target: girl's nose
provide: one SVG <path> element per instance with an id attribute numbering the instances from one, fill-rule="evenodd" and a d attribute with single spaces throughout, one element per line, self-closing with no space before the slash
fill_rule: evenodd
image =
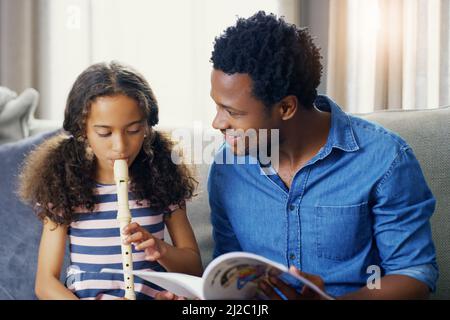
<path id="1" fill-rule="evenodd" d="M 113 142 L 112 149 L 119 157 L 124 156 L 125 156 L 126 145 L 126 141 L 124 137 L 123 136 L 119 134 L 120 135 L 116 135 L 113 139 Z"/>

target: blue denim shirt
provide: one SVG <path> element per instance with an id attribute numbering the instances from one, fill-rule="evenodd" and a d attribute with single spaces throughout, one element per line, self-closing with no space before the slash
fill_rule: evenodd
<path id="1" fill-rule="evenodd" d="M 331 127 L 326 144 L 309 162 L 295 174 L 289 190 L 277 174 L 264 175 L 259 163 L 236 164 L 244 161 L 233 155 L 227 145 L 220 150 L 211 166 L 208 183 L 209 198 L 215 244 L 214 257 L 230 251 L 246 251 L 258 254 L 288 266 L 293 265 L 305 272 L 319 275 L 324 279 L 327 293 L 338 296 L 357 290 L 365 285 L 374 272 L 368 267 L 374 265 L 380 268 L 381 276 L 390 274 L 407 275 L 425 283 L 434 292 L 438 273 L 429 220 L 435 208 L 435 200 L 426 183 L 419 164 L 407 143 L 396 134 L 376 124 L 344 113 L 335 103 L 325 96 L 319 96 L 315 103 L 320 110 L 331 112 Z M 235 160 L 235 164 L 219 164 L 217 156 Z"/>

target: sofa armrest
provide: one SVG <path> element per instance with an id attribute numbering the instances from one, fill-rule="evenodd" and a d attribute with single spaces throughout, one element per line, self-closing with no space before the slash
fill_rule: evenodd
<path id="1" fill-rule="evenodd" d="M 40 133 L 57 130 L 61 128 L 62 124 L 59 122 L 54 120 L 38 119 L 34 118 L 30 120 L 29 125 L 29 136 L 34 136 Z"/>

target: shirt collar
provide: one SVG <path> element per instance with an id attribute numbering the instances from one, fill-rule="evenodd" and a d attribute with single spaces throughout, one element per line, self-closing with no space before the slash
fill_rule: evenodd
<path id="1" fill-rule="evenodd" d="M 359 150 L 359 147 L 356 141 L 349 116 L 333 101 L 329 98 L 322 95 L 318 95 L 314 103 L 319 110 L 324 111 L 331 112 L 331 126 L 328 138 L 326 143 L 322 151 L 324 157 L 331 152 L 332 148 L 338 148 L 346 152 L 351 152 Z"/>
<path id="2" fill-rule="evenodd" d="M 328 156 L 331 152 L 333 148 L 337 148 L 347 152 L 353 152 L 359 150 L 359 147 L 356 141 L 349 116 L 331 99 L 323 95 L 318 95 L 314 103 L 314 104 L 319 110 L 329 112 L 331 113 L 331 125 L 326 144 L 321 149 L 317 155 L 309 162 L 313 163 Z M 262 174 L 267 175 L 272 175 L 277 173 L 275 169 L 270 164 L 266 166 L 262 165 L 258 160 L 250 155 L 248 155 L 243 157 L 249 157 L 259 165 Z M 245 164 L 245 160 L 240 160 L 244 162 Z M 229 150 L 230 154 L 233 153 Z M 240 157 L 239 155 L 234 157 Z"/>

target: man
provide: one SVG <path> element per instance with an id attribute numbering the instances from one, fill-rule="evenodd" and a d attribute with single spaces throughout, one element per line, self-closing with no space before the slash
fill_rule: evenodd
<path id="1" fill-rule="evenodd" d="M 230 251 L 247 251 L 262 255 L 285 265 L 311 279 L 333 296 L 344 299 L 424 299 L 434 290 L 438 274 L 429 221 L 435 206 L 435 201 L 425 181 L 419 165 L 410 147 L 397 135 L 377 125 L 345 113 L 330 98 L 316 95 L 322 69 L 319 52 L 306 30 L 299 29 L 274 16 L 260 12 L 247 19 L 241 19 L 216 39 L 212 55 L 211 96 L 217 107 L 217 114 L 213 122 L 213 127 L 224 132 L 227 142 L 217 160 L 231 151 L 235 158 L 248 157 L 251 147 L 245 137 L 233 134 L 234 130 L 279 129 L 279 166 L 276 174 L 264 174 L 263 164 L 221 164 L 216 161 L 211 168 L 208 184 L 215 246 L 214 257 Z M 307 290 L 299 291 L 276 278 L 263 284 L 261 288 L 272 299 L 317 297 Z M 373 290 L 366 285 L 370 276 L 369 268 L 381 268 L 379 287 Z"/>
<path id="2" fill-rule="evenodd" d="M 208 187 L 215 244 L 214 257 L 232 251 L 246 251 L 259 254 L 290 267 L 291 272 L 304 275 L 337 299 L 424 299 L 434 290 L 438 274 L 429 221 L 435 207 L 435 201 L 425 181 L 419 165 L 410 147 L 397 135 L 377 125 L 345 113 L 330 98 L 316 95 L 322 69 L 319 52 L 307 31 L 300 29 L 274 16 L 259 12 L 248 19 L 241 19 L 216 39 L 212 55 L 211 96 L 216 103 L 217 113 L 212 126 L 224 133 L 226 142 L 211 166 Z M 236 132 L 260 131 L 260 129 L 279 130 L 279 167 L 267 170 L 267 164 L 256 161 L 249 138 Z M 321 298 L 306 287 L 302 291 L 272 276 L 270 282 L 261 282 L 261 289 L 272 299 Z M 379 269 L 381 279 L 368 287 L 373 271 Z M 175 298 L 171 293 L 165 293 L 163 298 Z"/>

